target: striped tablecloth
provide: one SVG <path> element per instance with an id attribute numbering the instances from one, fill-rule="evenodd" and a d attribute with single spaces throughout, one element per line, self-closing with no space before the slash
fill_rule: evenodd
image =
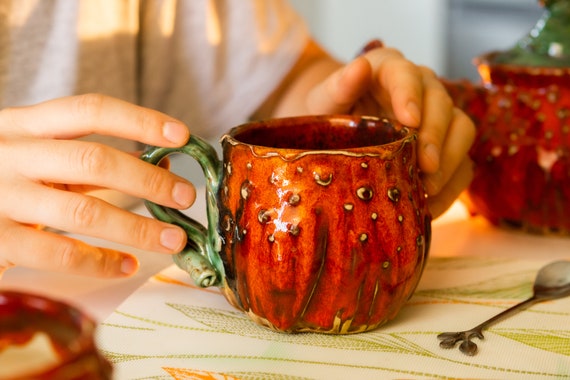
<path id="1" fill-rule="evenodd" d="M 98 327 L 98 344 L 102 351 L 114 363 L 116 379 L 437 379 L 441 378 L 514 379 L 570 379 L 570 298 L 539 304 L 493 326 L 485 332 L 485 340 L 474 340 L 479 347 L 479 354 L 470 358 L 456 349 L 441 349 L 437 337 L 439 332 L 466 330 L 531 295 L 534 277 L 541 266 L 555 259 L 570 257 L 570 241 L 565 238 L 547 238 L 500 231 L 481 223 L 467 228 L 458 228 L 452 238 L 445 238 L 445 233 L 455 230 L 453 224 L 441 226 L 425 271 L 417 291 L 395 320 L 371 332 L 342 336 L 330 336 L 318 334 L 282 334 L 257 326 L 242 313 L 232 308 L 216 289 L 199 289 L 192 285 L 187 274 L 173 266 L 152 277 Z M 544 249 L 545 254 L 532 253 L 531 247 Z"/>

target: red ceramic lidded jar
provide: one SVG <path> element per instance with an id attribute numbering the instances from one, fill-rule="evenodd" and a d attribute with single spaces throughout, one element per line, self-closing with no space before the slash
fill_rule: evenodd
<path id="1" fill-rule="evenodd" d="M 544 15 L 531 32 L 510 50 L 485 54 L 475 59 L 482 81 L 482 85 L 475 85 L 465 81 L 456 82 L 444 81 L 456 104 L 472 117 L 477 127 L 477 137 L 470 154 L 475 164 L 474 178 L 467 192 L 466 202 L 473 213 L 482 215 L 495 225 L 514 227 L 528 232 L 570 235 L 570 0 L 550 0 L 541 2 L 546 8 Z"/>

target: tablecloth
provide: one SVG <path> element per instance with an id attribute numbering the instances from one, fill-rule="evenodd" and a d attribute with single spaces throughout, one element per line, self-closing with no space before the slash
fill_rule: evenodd
<path id="1" fill-rule="evenodd" d="M 371 332 L 339 336 L 307 333 L 299 334 L 278 333 L 254 324 L 246 315 L 230 306 L 216 288 L 201 289 L 194 286 L 186 274 L 173 265 L 152 277 L 99 326 L 97 340 L 100 349 L 114 364 L 116 379 L 423 379 L 461 378 L 466 379 L 570 379 L 570 298 L 541 303 L 494 325 L 484 332 L 485 340 L 474 339 L 480 350 L 476 356 L 467 356 L 456 349 L 441 349 L 437 337 L 440 332 L 465 330 L 532 295 L 532 283 L 539 267 L 552 259 L 547 255 L 515 255 L 454 255 L 430 257 L 418 289 L 394 320 Z"/>

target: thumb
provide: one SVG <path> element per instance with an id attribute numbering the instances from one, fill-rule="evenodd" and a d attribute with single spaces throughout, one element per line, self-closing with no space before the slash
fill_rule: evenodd
<path id="1" fill-rule="evenodd" d="M 358 57 L 350 63 L 334 72 L 322 82 L 316 86 L 308 93 L 307 102 L 307 106 L 310 112 L 316 114 L 327 114 L 348 113 L 356 102 L 361 98 L 368 89 L 372 76 L 372 69 L 368 60 L 362 57 Z"/>

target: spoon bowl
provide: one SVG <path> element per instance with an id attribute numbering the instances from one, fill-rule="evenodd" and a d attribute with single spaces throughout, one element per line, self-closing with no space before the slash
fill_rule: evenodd
<path id="1" fill-rule="evenodd" d="M 544 266 L 537 274 L 533 288 L 534 295 L 544 300 L 562 298 L 570 295 L 570 261 L 556 261 Z"/>

